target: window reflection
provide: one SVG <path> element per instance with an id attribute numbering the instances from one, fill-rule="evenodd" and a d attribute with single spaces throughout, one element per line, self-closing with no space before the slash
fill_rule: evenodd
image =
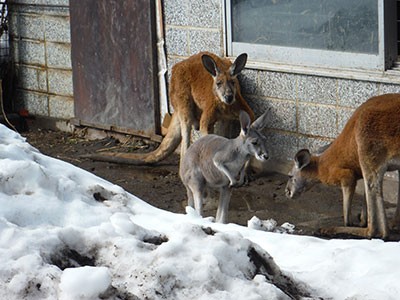
<path id="1" fill-rule="evenodd" d="M 378 5 L 377 0 L 248 0 L 232 0 L 232 38 L 234 42 L 305 48 L 358 53 L 378 54 Z"/>

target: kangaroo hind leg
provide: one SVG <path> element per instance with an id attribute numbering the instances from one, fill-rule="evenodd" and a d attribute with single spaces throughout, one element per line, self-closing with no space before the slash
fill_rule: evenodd
<path id="1" fill-rule="evenodd" d="M 206 196 L 205 187 L 203 183 L 193 180 L 188 184 L 188 192 L 187 190 L 188 196 L 188 205 L 194 207 L 197 212 L 200 216 L 203 216 L 203 205 Z"/>
<path id="2" fill-rule="evenodd" d="M 182 138 L 181 142 L 180 161 L 182 162 L 184 156 L 185 156 L 186 152 L 190 145 L 191 137 L 191 133 L 192 125 L 194 125 L 194 118 L 191 112 L 181 112 L 180 116 L 179 114 L 181 132 Z"/>
<path id="3" fill-rule="evenodd" d="M 186 185 L 187 197 L 187 205 L 193 208 L 195 208 L 194 200 L 194 196 L 192 190 L 187 186 Z"/>
<path id="4" fill-rule="evenodd" d="M 216 222 L 221 223 L 227 223 L 228 217 L 228 212 L 231 195 L 231 189 L 228 187 L 224 187 L 220 188 L 220 196 L 216 217 Z"/>
<path id="5" fill-rule="evenodd" d="M 353 225 L 351 209 L 353 197 L 354 197 L 356 182 L 351 182 L 353 183 L 349 184 L 342 185 L 343 203 L 344 227 L 345 226 L 351 226 Z"/>
<path id="6" fill-rule="evenodd" d="M 396 209 L 395 214 L 392 221 L 390 225 L 391 228 L 400 230 L 400 180 L 399 178 L 397 193 L 397 205 Z M 397 171 L 398 173 L 400 179 L 400 170 Z"/>
<path id="7" fill-rule="evenodd" d="M 365 190 L 366 194 L 367 214 L 367 225 L 368 237 L 380 237 L 385 239 L 389 236 L 389 232 L 385 210 L 383 196 L 383 184 L 384 170 L 370 170 L 366 164 L 361 164 L 364 180 Z"/>

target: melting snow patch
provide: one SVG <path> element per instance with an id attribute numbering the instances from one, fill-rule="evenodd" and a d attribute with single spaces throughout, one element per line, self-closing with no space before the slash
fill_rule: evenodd
<path id="1" fill-rule="evenodd" d="M 89 299 L 97 299 L 99 295 L 107 290 L 111 283 L 111 277 L 107 267 L 96 267 L 84 266 L 86 267 L 73 268 L 69 268 L 64 270 L 61 276 L 59 288 L 60 288 L 60 300 Z"/>
<path id="2" fill-rule="evenodd" d="M 293 233 L 294 231 L 295 226 L 287 222 L 286 222 L 280 226 L 277 225 L 277 221 L 273 220 L 275 219 L 261 220 L 255 216 L 253 216 L 248 222 L 248 227 L 252 229 L 271 232 L 282 233 Z"/>

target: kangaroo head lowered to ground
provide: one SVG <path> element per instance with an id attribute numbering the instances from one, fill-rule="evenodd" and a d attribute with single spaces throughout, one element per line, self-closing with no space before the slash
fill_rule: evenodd
<path id="1" fill-rule="evenodd" d="M 320 156 L 312 155 L 307 149 L 300 150 L 295 156 L 293 170 L 289 173 L 290 178 L 286 187 L 286 193 L 288 197 L 293 198 L 305 191 L 317 182 L 333 185 L 341 186 L 343 194 L 343 201 L 344 227 L 336 227 L 322 230 L 322 232 L 329 234 L 345 233 L 367 237 L 375 237 L 388 238 L 389 230 L 385 211 L 382 186 L 385 172 L 389 171 L 400 170 L 400 94 L 386 94 L 369 99 L 359 107 L 348 121 L 341 133 L 329 147 Z M 351 225 L 351 204 L 355 190 L 357 179 L 364 179 L 367 210 L 367 228 L 347 227 Z M 392 226 L 400 226 L 400 193 L 398 193 L 398 201 Z"/>
<path id="2" fill-rule="evenodd" d="M 169 90 L 169 96 L 174 112 L 166 135 L 158 148 L 151 153 L 123 153 L 103 152 L 99 154 L 89 155 L 92 159 L 137 165 L 157 163 L 172 154 L 181 142 L 181 160 L 190 144 L 192 128 L 200 129 L 201 136 L 212 132 L 216 121 L 226 122 L 237 119 L 241 110 L 245 110 L 254 121 L 254 113 L 243 98 L 240 92 L 240 85 L 237 77 L 243 69 L 247 60 L 247 54 L 240 54 L 233 63 L 229 60 L 208 52 L 201 52 L 175 64 L 172 69 Z"/>
<path id="3" fill-rule="evenodd" d="M 268 154 L 266 148 L 266 139 L 260 131 L 266 126 L 267 116 L 267 111 L 251 124 L 250 116 L 243 110 L 240 114 L 241 132 L 237 138 L 231 139 L 212 134 L 207 135 L 199 139 L 190 146 L 180 165 L 180 177 L 187 191 L 188 205 L 195 208 L 198 213 L 202 216 L 202 208 L 208 189 L 215 189 L 219 190 L 220 198 L 217 212 L 216 221 L 224 223 L 226 222 L 232 187 L 242 185 L 244 181 L 246 163 L 253 157 L 259 160 L 264 160 L 268 159 Z"/>

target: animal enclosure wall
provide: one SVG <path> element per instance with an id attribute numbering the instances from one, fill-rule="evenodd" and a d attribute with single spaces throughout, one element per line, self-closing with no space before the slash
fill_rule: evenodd
<path id="1" fill-rule="evenodd" d="M 270 106 L 272 114 L 267 131 L 270 150 L 274 158 L 285 160 L 293 156 L 297 149 L 306 147 L 314 149 L 329 142 L 337 136 L 356 107 L 372 96 L 392 92 L 400 92 L 400 72 L 395 70 L 378 73 L 365 71 L 342 70 L 334 71 L 328 69 L 274 64 L 268 61 L 257 61 L 250 56 L 246 69 L 240 78 L 244 95 L 258 116 Z M 69 20 L 68 0 L 51 0 L 51 4 L 60 6 L 44 9 L 40 6 L 50 1 L 42 0 L 13 0 L 11 29 L 13 41 L 12 45 L 19 77 L 18 92 L 18 103 L 37 115 L 62 118 L 67 120 L 74 117 L 70 52 Z M 163 13 L 168 67 L 169 71 L 172 65 L 199 51 L 210 51 L 220 55 L 227 54 L 225 12 L 225 0 L 204 0 L 200 1 L 182 0 L 163 0 Z"/>
<path id="2" fill-rule="evenodd" d="M 298 68 L 292 65 L 282 65 L 256 60 L 249 55 L 247 67 L 240 78 L 244 97 L 259 116 L 266 109 L 271 107 L 271 117 L 267 132 L 270 141 L 269 145 L 273 156 L 284 161 L 293 156 L 299 148 L 310 148 L 314 150 L 320 146 L 328 143 L 337 136 L 353 112 L 355 108 L 372 96 L 394 92 L 400 92 L 400 72 L 395 70 L 386 72 L 373 73 L 366 71 L 353 72 L 349 70 L 334 71 L 329 69 L 306 67 Z M 227 46 L 225 38 L 227 34 L 225 15 L 226 1 L 216 0 L 193 1 L 187 0 L 165 0 L 164 4 L 166 39 L 169 66 L 191 55 L 200 49 L 222 54 L 226 53 Z"/>
<path id="3" fill-rule="evenodd" d="M 66 119 L 73 117 L 73 107 L 74 103 L 72 81 L 69 11 L 69 0 L 46 1 L 40 0 L 9 0 L 11 52 L 15 65 L 17 84 L 17 92 L 15 103 L 17 109 L 26 108 L 32 115 Z"/>

